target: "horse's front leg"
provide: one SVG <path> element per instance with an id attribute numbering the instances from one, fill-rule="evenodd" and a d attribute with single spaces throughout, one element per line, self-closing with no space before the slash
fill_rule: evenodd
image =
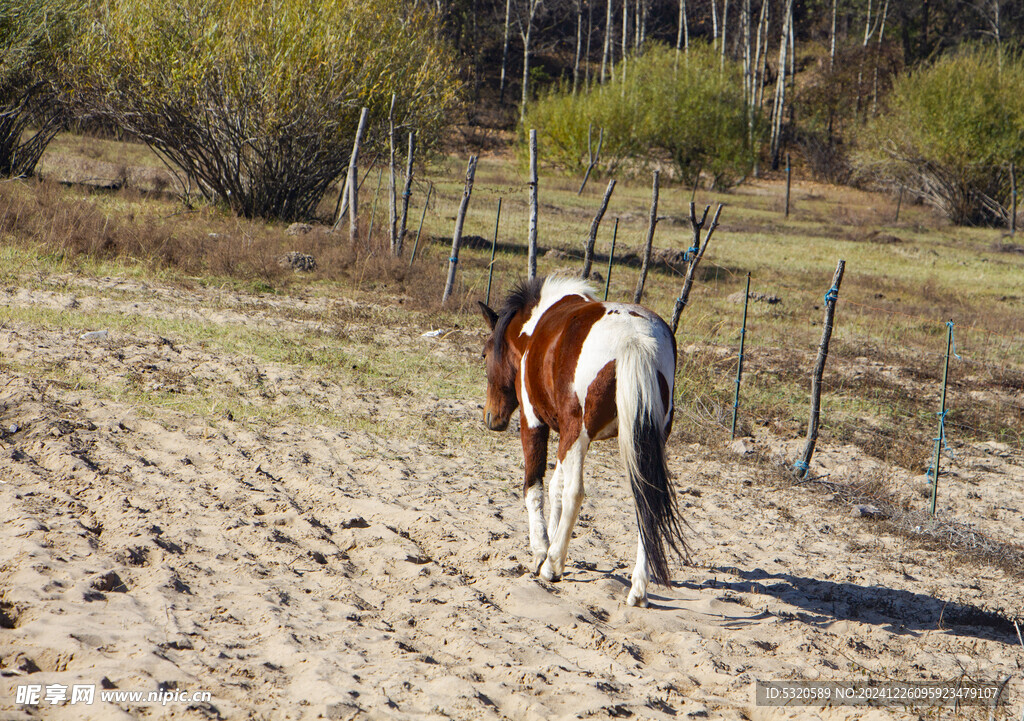
<path id="1" fill-rule="evenodd" d="M 543 481 L 547 464 L 547 449 L 549 429 L 545 424 L 531 429 L 526 422 L 522 421 L 520 426 L 525 466 L 524 495 L 529 522 L 529 532 L 530 544 L 533 555 L 532 570 L 536 575 L 548 554 L 549 540 L 545 524 L 543 509 Z"/>
<path id="2" fill-rule="evenodd" d="M 565 449 L 565 441 L 560 442 L 559 453 L 559 467 L 563 486 L 562 493 L 562 507 L 557 529 L 552 536 L 546 559 L 541 567 L 540 575 L 548 581 L 559 581 L 563 573 L 567 556 L 568 544 L 581 507 L 584 494 L 583 473 L 583 462 L 589 447 L 589 439 L 584 431 Z"/>

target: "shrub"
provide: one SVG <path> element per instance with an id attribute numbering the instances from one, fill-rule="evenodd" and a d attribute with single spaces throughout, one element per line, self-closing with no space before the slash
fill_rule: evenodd
<path id="1" fill-rule="evenodd" d="M 546 144 L 545 155 L 570 171 L 577 171 L 586 164 L 588 126 L 605 130 L 601 164 L 609 172 L 627 163 L 632 167 L 649 165 L 653 162 L 669 160 L 682 180 L 693 181 L 701 171 L 711 174 L 715 187 L 729 187 L 743 178 L 752 166 L 755 154 L 750 129 L 742 89 L 742 71 L 739 64 L 728 60 L 722 68 L 720 56 L 710 46 L 696 43 L 682 56 L 666 46 L 656 46 L 643 55 L 626 60 L 626 82 L 621 82 L 622 64 L 613 71 L 614 80 L 574 96 L 562 90 L 554 92 L 528 107 L 526 125 L 544 133 Z"/>
<path id="2" fill-rule="evenodd" d="M 59 90 L 52 81 L 58 56 L 65 51 L 74 33 L 75 21 L 83 9 L 82 3 L 72 0 L 0 0 L 0 175 L 8 177 L 28 176 L 32 174 L 41 155 L 61 126 L 64 116 Z"/>
<path id="3" fill-rule="evenodd" d="M 171 4 L 160 0 L 99 0 L 94 22 L 66 73 L 84 113 L 112 121 L 150 145 L 208 198 L 222 200 L 242 217 L 309 218 L 328 187 L 346 168 L 361 106 L 370 107 L 372 126 L 367 140 L 369 152 L 380 144 L 392 93 L 397 93 L 396 124 L 403 129 L 417 129 L 422 145 L 429 146 L 457 97 L 454 56 L 438 38 L 434 16 L 427 10 L 410 9 L 400 0 L 337 0 L 326 4 L 313 0 L 180 0 Z"/>
<path id="4" fill-rule="evenodd" d="M 1008 162 L 1024 162 L 1024 61 L 1021 56 L 988 49 L 973 48 L 940 58 L 934 63 L 900 77 L 896 82 L 886 112 L 867 124 L 860 137 L 862 170 L 885 185 L 900 186 L 942 211 L 955 224 L 1004 224 L 1009 218 L 1004 204 L 1009 192 Z"/>

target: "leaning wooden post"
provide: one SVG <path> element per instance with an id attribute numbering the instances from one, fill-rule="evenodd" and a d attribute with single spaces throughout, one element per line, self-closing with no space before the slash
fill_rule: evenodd
<path id="1" fill-rule="evenodd" d="M 358 236 L 358 189 L 357 166 L 360 147 L 366 127 L 368 118 L 368 108 L 364 107 L 362 109 L 350 161 L 348 178 L 349 198 L 349 238 L 351 243 L 355 243 Z"/>
<path id="2" fill-rule="evenodd" d="M 428 181 L 428 191 L 421 215 L 421 217 L 410 259 L 410 267 L 411 267 L 415 259 L 418 246 L 425 217 L 429 204 L 432 193 L 432 181 Z"/>
<path id="3" fill-rule="evenodd" d="M 801 458 L 794 463 L 794 471 L 798 478 L 802 479 L 806 477 L 817 440 L 820 414 L 820 398 L 822 377 L 828 353 L 833 326 L 833 322 L 836 303 L 845 267 L 845 260 L 839 260 L 833 279 L 831 287 L 825 296 L 825 316 L 822 336 L 819 346 L 817 360 L 812 378 L 812 390 L 811 413 L 805 447 Z"/>
<path id="4" fill-rule="evenodd" d="M 790 213 L 790 200 L 791 178 L 791 173 L 790 154 L 787 152 L 786 159 L 786 182 L 785 205 L 785 217 L 788 218 Z"/>
<path id="5" fill-rule="evenodd" d="M 585 248 L 585 252 L 582 272 L 581 277 L 585 279 L 589 278 L 591 270 L 594 249 L 599 226 L 607 209 L 612 194 L 616 184 L 616 180 L 610 179 L 601 204 L 591 224 L 589 234 Z"/>
<path id="6" fill-rule="evenodd" d="M 697 221 L 695 213 L 695 204 L 690 202 L 690 221 L 693 232 L 693 246 L 688 250 L 689 264 L 682 288 L 679 296 L 675 302 L 671 326 L 674 335 L 676 333 L 681 314 L 688 302 L 688 297 L 693 285 L 696 269 L 706 250 L 714 231 L 717 227 L 719 218 L 723 205 L 719 204 L 702 245 L 700 241 L 700 234 L 711 206 L 705 206 L 701 220 Z"/>
<path id="7" fill-rule="evenodd" d="M 945 426 L 947 389 L 950 352 L 952 347 L 953 333 L 953 321 L 948 321 L 947 326 L 947 346 L 945 355 L 941 399 L 939 418 L 939 426 L 936 441 L 932 471 L 932 488 L 930 508 L 930 513 L 933 517 L 936 513 L 937 497 L 937 491 L 941 451 L 942 447 L 945 442 Z"/>
<path id="8" fill-rule="evenodd" d="M 592 122 L 588 127 L 588 154 L 589 162 L 583 180 L 579 189 L 576 195 L 581 195 L 595 166 L 599 159 L 603 143 L 603 127 L 599 132 L 599 140 L 596 154 L 592 152 Z"/>
<path id="9" fill-rule="evenodd" d="M 613 236 L 609 256 L 608 268 L 607 268 L 605 289 L 604 294 L 604 301 L 608 300 L 610 281 L 612 270 L 619 219 L 616 217 L 613 232 Z"/>
<path id="10" fill-rule="evenodd" d="M 1010 166 L 1011 200 L 1011 207 L 1010 230 L 1011 236 L 1014 236 L 1016 231 L 1017 205 L 1017 191 L 1016 184 L 1015 163 L 1011 161 Z"/>
<path id="11" fill-rule="evenodd" d="M 495 260 L 496 246 L 498 235 L 501 211 L 502 203 L 502 198 L 499 197 L 496 215 L 494 234 L 492 245 L 490 260 L 488 267 L 488 278 L 485 304 L 489 306 L 490 302 L 494 266 Z"/>
<path id="12" fill-rule="evenodd" d="M 448 300 L 453 290 L 456 270 L 461 242 L 462 230 L 472 190 L 478 156 L 474 155 L 469 159 L 464 190 L 454 230 L 447 280 L 442 300 L 442 305 Z"/>
<path id="13" fill-rule="evenodd" d="M 413 164 L 415 144 L 415 133 L 410 131 L 408 141 L 408 156 L 404 187 L 402 197 L 402 206 L 399 229 L 397 234 L 396 255 L 401 256 L 403 251 L 404 239 L 407 224 L 409 204 L 411 196 L 412 183 L 413 179 Z"/>
<path id="14" fill-rule="evenodd" d="M 389 191 L 388 195 L 389 203 L 389 236 L 391 252 L 396 257 L 400 255 L 400 247 L 397 233 L 398 227 L 398 217 L 396 179 L 396 158 L 394 112 L 397 95 L 393 92 L 389 112 Z"/>
<path id="15" fill-rule="evenodd" d="M 530 168 L 529 195 L 530 209 L 528 239 L 528 279 L 536 278 L 537 268 L 537 242 L 538 198 L 537 149 L 537 141 L 536 130 L 531 129 L 529 133 Z"/>
<path id="16" fill-rule="evenodd" d="M 656 227 L 658 221 L 657 210 L 659 195 L 659 184 L 660 172 L 656 169 L 653 173 L 652 196 L 649 223 L 641 269 L 633 299 L 633 303 L 641 303 L 644 287 L 652 253 L 653 240 Z"/>
<path id="17" fill-rule="evenodd" d="M 745 341 L 748 311 L 748 305 L 750 294 L 750 283 L 751 275 L 748 271 L 746 282 L 740 343 L 734 400 L 734 404 L 731 427 L 731 438 L 735 440 L 739 398 L 743 368 Z"/>
<path id="18" fill-rule="evenodd" d="M 901 184 L 898 196 L 897 208 L 895 214 L 894 223 L 898 223 L 899 219 L 900 212 L 904 195 L 905 186 Z"/>

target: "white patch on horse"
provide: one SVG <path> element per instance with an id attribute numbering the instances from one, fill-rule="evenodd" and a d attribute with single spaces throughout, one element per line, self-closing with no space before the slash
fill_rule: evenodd
<path id="1" fill-rule="evenodd" d="M 577 295 L 590 300 L 595 300 L 594 289 L 588 282 L 577 277 L 567 276 L 550 276 L 545 281 L 542 287 L 538 303 L 533 309 L 530 316 L 522 327 L 521 334 L 531 336 L 543 314 L 559 301 L 568 296 Z"/>
<path id="2" fill-rule="evenodd" d="M 525 381 L 526 375 L 526 364 L 529 351 L 528 349 L 523 355 L 520 362 L 520 371 L 518 375 L 517 381 L 520 385 L 521 413 L 521 419 L 525 420 L 529 428 L 536 428 L 542 425 L 541 421 L 537 416 L 534 410 L 527 390 Z"/>
<path id="3" fill-rule="evenodd" d="M 655 314 L 640 306 L 617 303 L 605 303 L 606 314 L 592 326 L 582 346 L 575 373 L 573 387 L 582 408 L 586 408 L 587 391 L 601 370 L 609 363 L 621 357 L 622 343 L 625 339 L 640 337 L 660 341 L 660 347 L 665 350 L 658 355 L 656 367 L 670 384 L 670 391 L 674 377 L 674 360 L 671 354 L 671 338 L 665 336 L 665 325 Z M 630 311 L 641 315 L 631 315 Z M 601 437 L 608 437 L 602 432 Z"/>

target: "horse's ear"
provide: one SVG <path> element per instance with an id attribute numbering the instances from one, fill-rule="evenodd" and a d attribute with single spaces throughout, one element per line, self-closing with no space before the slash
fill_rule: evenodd
<path id="1" fill-rule="evenodd" d="M 490 329 L 493 331 L 495 327 L 498 317 L 497 313 L 490 308 L 489 306 L 482 302 L 478 301 L 478 304 L 481 310 L 482 314 Z"/>

